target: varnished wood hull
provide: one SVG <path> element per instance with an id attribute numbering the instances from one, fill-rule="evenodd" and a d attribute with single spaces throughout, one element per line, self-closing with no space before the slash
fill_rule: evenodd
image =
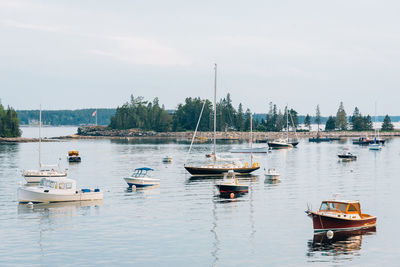
<path id="1" fill-rule="evenodd" d="M 377 218 L 373 216 L 368 217 L 363 219 L 357 219 L 359 220 L 351 219 L 341 218 L 323 215 L 317 214 L 309 211 L 308 215 L 312 218 L 313 224 L 314 232 L 319 232 L 331 230 L 334 231 L 347 231 L 352 230 L 365 229 L 376 226 L 376 222 Z"/>

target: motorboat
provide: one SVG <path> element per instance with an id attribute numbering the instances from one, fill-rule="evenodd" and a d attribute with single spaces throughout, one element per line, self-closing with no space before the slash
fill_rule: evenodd
<path id="1" fill-rule="evenodd" d="M 269 168 L 266 172 L 265 170 L 264 176 L 265 174 L 265 179 L 268 180 L 275 180 L 279 179 L 280 175 L 276 170 L 277 169 L 271 168 Z"/>
<path id="2" fill-rule="evenodd" d="M 353 139 L 352 143 L 354 144 L 363 145 L 369 145 L 375 143 L 382 144 L 382 146 L 385 142 L 385 140 L 384 139 L 376 138 L 369 138 L 368 136 L 366 137 L 361 137 L 357 139 Z"/>
<path id="3" fill-rule="evenodd" d="M 71 162 L 81 162 L 81 158 L 79 154 L 79 151 L 74 150 L 72 151 L 68 151 L 68 161 Z"/>
<path id="4" fill-rule="evenodd" d="M 210 154 L 206 154 L 206 157 L 213 159 L 213 164 L 207 164 L 199 166 L 193 166 L 185 164 L 184 167 L 192 176 L 217 176 L 222 175 L 230 170 L 232 170 L 240 174 L 249 174 L 254 171 L 260 168 L 258 163 L 253 163 L 252 161 L 253 157 L 251 156 L 250 164 L 247 163 L 243 164 L 241 162 L 237 162 L 230 159 L 229 163 L 217 164 L 218 157 L 216 151 L 216 118 L 217 120 L 216 111 L 216 98 L 217 86 L 216 88 L 217 80 L 217 66 L 215 63 L 214 96 L 214 125 L 213 148 L 213 152 Z M 206 102 L 204 102 L 194 134 L 192 140 L 189 150 L 189 154 L 190 153 L 200 121 L 203 109 Z M 250 126 L 250 136 L 252 137 L 252 114 L 251 113 Z M 252 145 L 252 139 L 250 137 L 250 144 Z M 252 150 L 252 146 L 250 147 Z"/>
<path id="5" fill-rule="evenodd" d="M 229 170 L 229 171 L 224 173 L 224 178 L 222 182 L 218 183 L 215 185 L 218 189 L 221 195 L 224 196 L 228 196 L 233 197 L 236 195 L 247 193 L 249 189 L 249 185 L 239 183 L 238 179 L 236 178 L 236 174 L 233 170 Z"/>
<path id="6" fill-rule="evenodd" d="M 330 199 L 332 200 L 324 200 L 321 205 L 318 211 L 314 212 L 309 209 L 305 212 L 313 221 L 314 232 L 321 232 L 330 230 L 333 231 L 344 231 L 364 229 L 375 227 L 376 223 L 377 217 L 361 213 L 360 201 L 342 200 Z"/>
<path id="7" fill-rule="evenodd" d="M 38 186 L 22 186 L 18 188 L 18 201 L 21 203 L 44 203 L 63 202 L 76 201 L 99 200 L 103 199 L 103 191 L 97 188 L 95 189 L 82 189 L 78 190 L 76 185 L 76 181 L 72 179 L 59 177 L 48 177 L 46 178 L 42 178 Z"/>
<path id="8" fill-rule="evenodd" d="M 356 160 L 357 158 L 357 156 L 348 151 L 343 151 L 343 153 L 342 154 L 338 154 L 339 159 L 344 160 L 348 160 L 348 161 L 352 160 Z"/>
<path id="9" fill-rule="evenodd" d="M 138 188 L 143 187 L 156 186 L 160 184 L 160 179 L 153 178 L 150 176 L 152 176 L 151 172 L 155 170 L 152 169 L 147 167 L 141 167 L 143 168 L 139 168 L 135 169 L 133 174 L 129 177 L 124 178 L 125 182 L 126 181 L 130 188 L 134 186 Z"/>
<path id="10" fill-rule="evenodd" d="M 268 141 L 268 146 L 273 149 L 277 149 L 292 148 L 295 146 L 287 140 L 283 139 L 276 139 L 276 140 L 269 142 Z"/>
<path id="11" fill-rule="evenodd" d="M 164 163 L 170 163 L 174 160 L 173 159 L 171 156 L 167 156 L 163 158 L 162 161 Z"/>
<path id="12" fill-rule="evenodd" d="M 382 146 L 378 143 L 375 143 L 371 144 L 368 146 L 369 150 L 381 150 L 382 148 Z"/>
<path id="13" fill-rule="evenodd" d="M 38 183 L 42 180 L 40 179 L 47 177 L 51 178 L 58 177 L 65 177 L 68 175 L 67 174 L 66 170 L 62 171 L 59 169 L 61 169 L 59 165 L 45 165 L 42 163 L 41 156 L 41 136 L 42 114 L 42 110 L 40 105 L 39 120 L 39 169 L 37 170 L 27 170 L 23 171 L 23 176 L 28 183 Z"/>

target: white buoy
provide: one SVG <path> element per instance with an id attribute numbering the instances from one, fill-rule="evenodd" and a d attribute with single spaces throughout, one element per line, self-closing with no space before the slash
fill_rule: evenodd
<path id="1" fill-rule="evenodd" d="M 33 208 L 33 203 L 32 202 L 28 202 L 27 205 L 28 208 Z"/>
<path id="2" fill-rule="evenodd" d="M 330 230 L 327 232 L 327 235 L 328 239 L 332 239 L 334 235 L 334 232 Z"/>

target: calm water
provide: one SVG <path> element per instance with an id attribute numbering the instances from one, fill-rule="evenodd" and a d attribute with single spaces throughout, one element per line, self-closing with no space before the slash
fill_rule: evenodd
<path id="1" fill-rule="evenodd" d="M 49 164 L 56 163 L 60 157 L 62 165 L 69 168 L 69 177 L 77 180 L 79 187 L 93 187 L 98 186 L 106 191 L 103 202 L 48 205 L 36 205 L 31 209 L 17 203 L 17 184 L 23 181 L 21 170 L 37 167 L 38 153 L 36 143 L 0 144 L 0 266 L 31 265 L 102 265 L 169 266 L 237 266 L 241 264 L 249 266 L 357 265 L 361 266 L 396 265 L 400 248 L 398 225 L 400 218 L 397 208 L 400 190 L 400 139 L 391 139 L 381 151 L 376 152 L 346 143 L 327 143 L 315 144 L 303 139 L 296 149 L 276 151 L 256 158 L 263 168 L 276 167 L 282 175 L 278 184 L 264 183 L 263 171 L 259 170 L 254 176 L 245 178 L 245 182 L 250 184 L 250 193 L 234 200 L 220 199 L 214 186 L 215 179 L 191 179 L 183 168 L 189 144 L 185 142 L 157 143 L 115 141 L 109 140 L 79 140 L 42 144 L 43 162 Z M 341 198 L 360 200 L 364 212 L 378 216 L 377 232 L 341 238 L 330 242 L 314 239 L 311 220 L 303 213 L 309 202 L 315 210 L 322 200 L 330 197 L 335 193 L 340 193 Z M 162 182 L 159 188 L 129 192 L 123 178 L 135 168 L 146 166 L 154 168 Z M 195 144 L 190 160 L 195 163 L 205 163 L 204 154 L 212 149 L 209 144 Z M 346 146 L 359 156 L 356 162 L 339 163 L 336 156 Z M 67 164 L 66 153 L 70 149 L 80 150 L 83 161 L 79 164 Z M 248 144 L 218 144 L 218 151 L 229 156 L 229 150 L 234 147 L 246 147 Z M 172 164 L 162 164 L 161 158 L 170 154 L 174 160 Z M 241 156 L 247 162 L 249 157 Z"/>

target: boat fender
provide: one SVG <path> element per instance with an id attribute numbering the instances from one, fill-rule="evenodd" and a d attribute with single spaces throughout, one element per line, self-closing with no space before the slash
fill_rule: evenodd
<path id="1" fill-rule="evenodd" d="M 245 162 L 245 167 L 248 167 L 248 162 Z"/>

